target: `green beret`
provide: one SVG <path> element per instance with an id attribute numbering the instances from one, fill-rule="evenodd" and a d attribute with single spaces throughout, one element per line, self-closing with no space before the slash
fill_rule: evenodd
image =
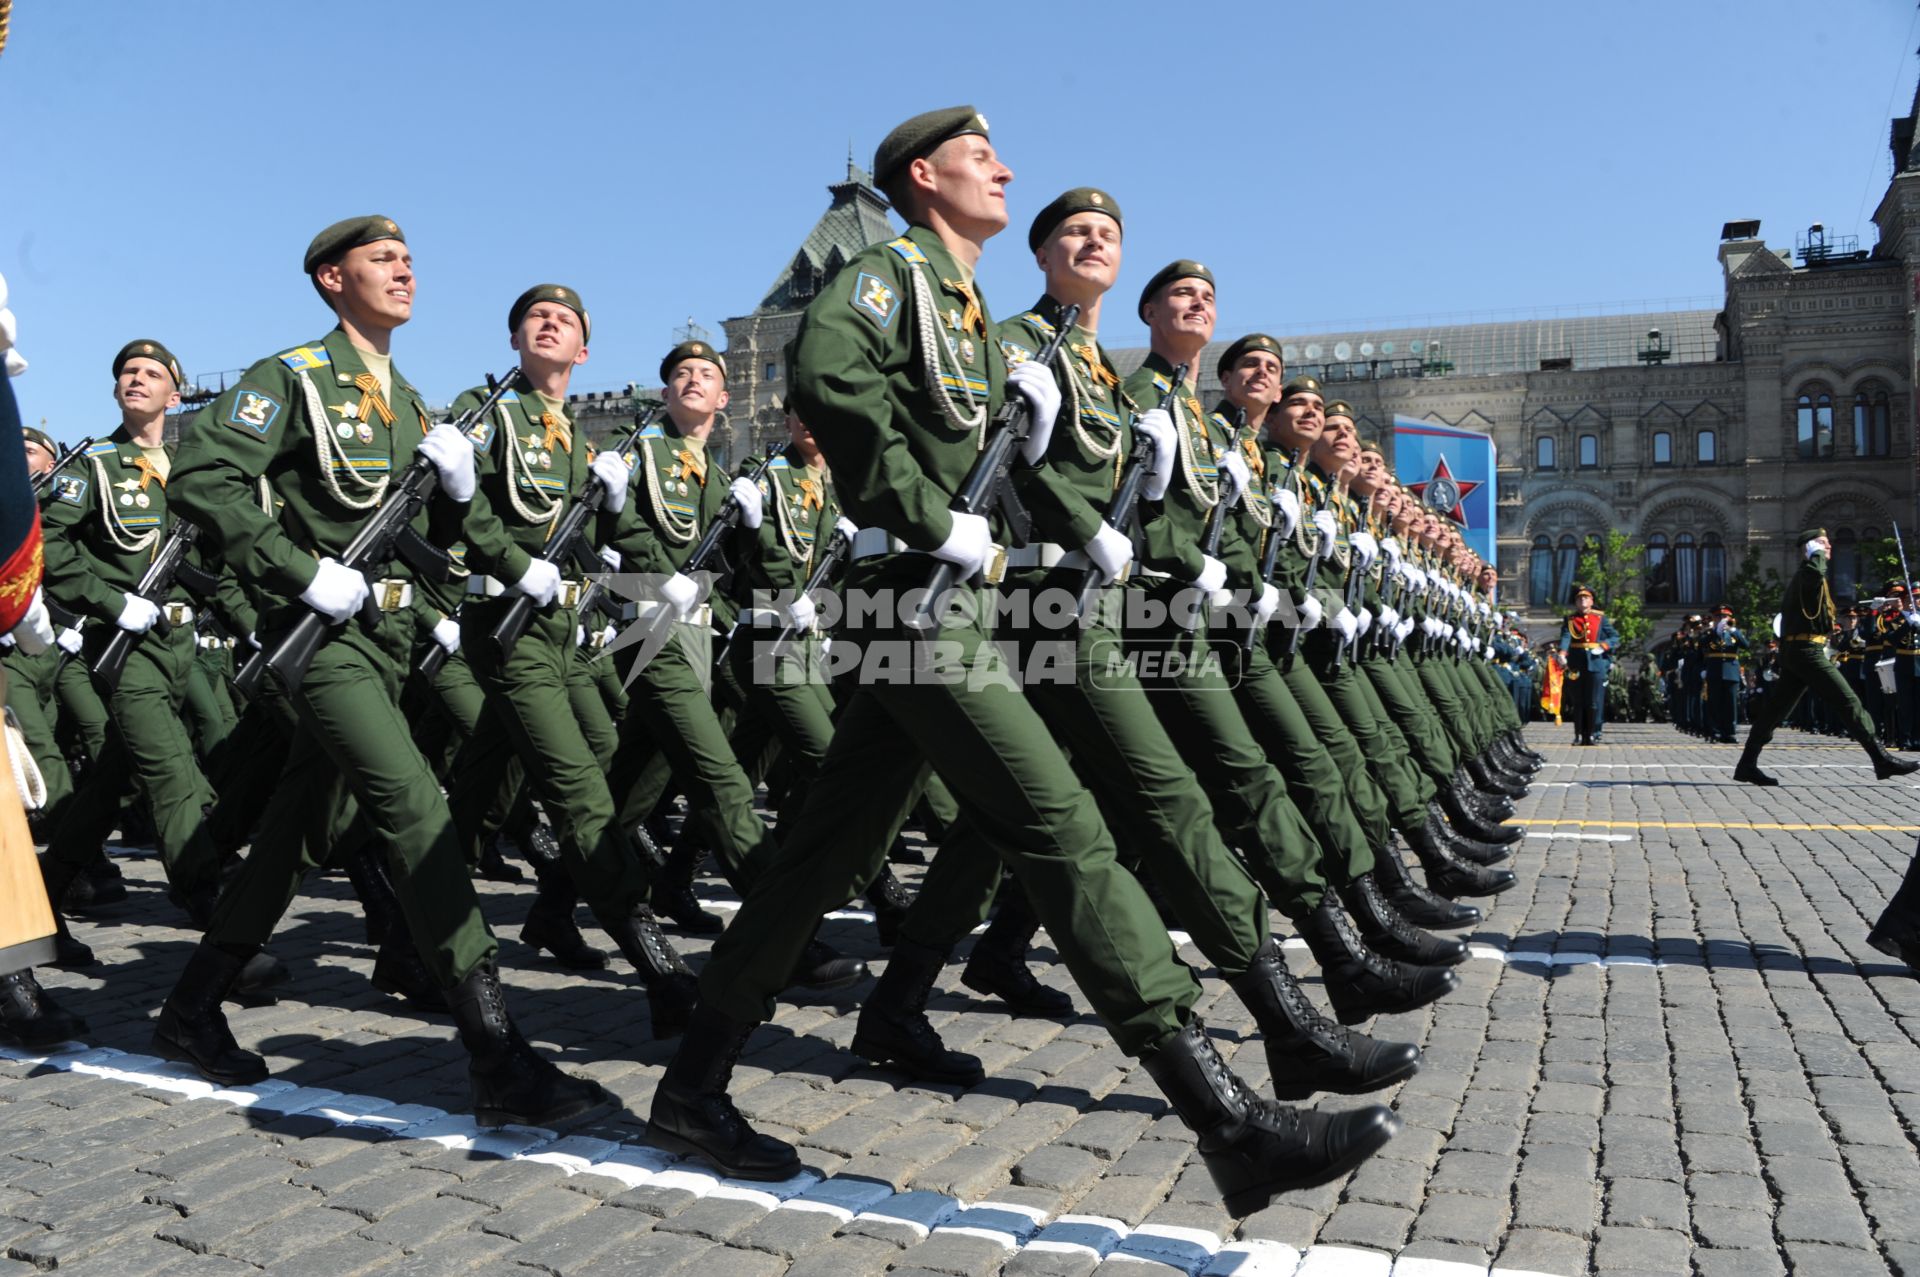
<path id="1" fill-rule="evenodd" d="M 310 243 L 304 258 L 303 273 L 312 275 L 319 265 L 335 259 L 352 248 L 387 239 L 405 242 L 404 234 L 393 220 L 382 216 L 368 215 L 339 221 L 321 231 Z"/>
<path id="2" fill-rule="evenodd" d="M 669 379 L 672 371 L 679 363 L 691 358 L 705 359 L 717 366 L 725 379 L 727 375 L 727 369 L 723 356 L 709 344 L 701 341 L 688 341 L 674 347 L 662 361 L 659 372 L 663 384 Z"/>
<path id="3" fill-rule="evenodd" d="M 1222 380 L 1243 356 L 1253 351 L 1267 351 L 1277 360 L 1284 360 L 1279 343 L 1265 334 L 1256 333 L 1244 336 L 1229 345 L 1222 355 L 1217 365 L 1216 373 Z"/>
<path id="4" fill-rule="evenodd" d="M 1384 456 L 1383 448 L 1377 440 L 1367 439 L 1359 442 L 1359 451 L 1363 453 L 1370 453 Z M 1346 405 L 1340 405 L 1343 409 Z"/>
<path id="5" fill-rule="evenodd" d="M 117 380 L 128 360 L 137 357 L 149 358 L 162 365 L 172 378 L 176 389 L 180 388 L 184 380 L 177 359 L 162 343 L 145 339 L 129 342 L 116 354 L 112 367 L 112 374 Z"/>
<path id="6" fill-rule="evenodd" d="M 34 443 L 45 449 L 51 454 L 57 457 L 61 451 L 58 445 L 43 431 L 34 427 L 22 426 L 23 436 L 26 441 Z"/>
<path id="7" fill-rule="evenodd" d="M 883 189 L 904 171 L 913 160 L 924 157 L 952 138 L 974 134 L 989 137 L 987 120 L 971 105 L 944 108 L 917 115 L 897 126 L 883 139 L 875 153 L 873 171 L 874 183 Z"/>
<path id="8" fill-rule="evenodd" d="M 1121 210 L 1112 196 L 1097 188 L 1081 187 L 1065 192 L 1042 209 L 1031 224 L 1028 239 L 1030 250 L 1037 250 L 1043 241 L 1063 222 L 1075 213 L 1089 211 L 1107 214 L 1118 224 L 1124 226 Z"/>
<path id="9" fill-rule="evenodd" d="M 1326 403 L 1323 412 L 1324 417 L 1328 419 L 1338 416 L 1344 417 L 1350 420 L 1357 420 L 1355 412 L 1347 402 L 1340 400 L 1333 400 Z"/>
<path id="10" fill-rule="evenodd" d="M 1289 380 L 1282 389 L 1281 402 L 1296 395 L 1307 394 L 1324 397 L 1321 385 L 1314 376 L 1300 375 Z"/>
<path id="11" fill-rule="evenodd" d="M 510 308 L 508 323 L 510 333 L 516 330 L 530 308 L 537 302 L 552 301 L 573 309 L 580 318 L 584 339 L 590 339 L 590 318 L 582 300 L 577 292 L 565 286 L 554 284 L 541 284 L 528 289 L 519 296 Z"/>
<path id="12" fill-rule="evenodd" d="M 1140 296 L 1137 311 L 1138 317 L 1144 321 L 1144 308 L 1163 288 L 1182 278 L 1200 278 L 1211 284 L 1216 283 L 1209 269 L 1199 262 L 1188 259 L 1178 259 L 1164 267 L 1150 278 Z"/>
<path id="13" fill-rule="evenodd" d="M 1802 531 L 1799 537 L 1799 541 L 1803 545 L 1807 542 L 1814 540 L 1827 538 L 1827 530 L 1823 527 L 1811 527 Z"/>

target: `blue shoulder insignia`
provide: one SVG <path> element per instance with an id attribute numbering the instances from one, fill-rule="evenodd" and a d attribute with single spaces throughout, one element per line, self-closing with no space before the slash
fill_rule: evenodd
<path id="1" fill-rule="evenodd" d="M 1000 343 L 1007 363 L 1010 368 L 1017 366 L 1033 358 L 1035 351 L 1011 341 L 1004 340 Z"/>
<path id="2" fill-rule="evenodd" d="M 329 366 L 331 362 L 330 354 L 320 345 L 298 347 L 277 357 L 291 371 L 299 372 Z"/>
<path id="3" fill-rule="evenodd" d="M 1043 336 L 1051 338 L 1055 331 L 1055 326 L 1042 317 L 1038 312 L 1030 311 L 1017 317 L 1017 322 L 1024 322 L 1029 324 L 1040 332 Z"/>
<path id="4" fill-rule="evenodd" d="M 86 451 L 85 456 L 94 457 L 112 455 L 117 455 L 118 445 L 111 441 L 104 441 L 92 445 Z"/>
<path id="5" fill-rule="evenodd" d="M 909 239 L 902 237 L 889 242 L 887 246 L 907 262 L 918 265 L 927 264 L 927 259 L 921 250 Z"/>
<path id="6" fill-rule="evenodd" d="M 664 430 L 656 421 L 646 427 L 639 437 L 643 440 L 653 440 L 664 439 Z"/>
<path id="7" fill-rule="evenodd" d="M 88 488 L 88 480 L 71 474 L 62 474 L 55 479 L 54 492 L 58 499 L 69 504 L 82 505 Z"/>
<path id="8" fill-rule="evenodd" d="M 783 455 L 776 455 L 770 462 L 768 467 L 770 471 L 776 470 L 783 471 L 790 469 L 790 464 L 787 458 Z"/>
<path id="9" fill-rule="evenodd" d="M 1164 395 L 1171 387 L 1170 378 L 1158 373 L 1152 373 L 1152 381 L 1157 391 Z"/>

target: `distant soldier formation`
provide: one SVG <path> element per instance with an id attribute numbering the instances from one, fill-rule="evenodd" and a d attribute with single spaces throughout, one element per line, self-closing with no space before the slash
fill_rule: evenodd
<path id="1" fill-rule="evenodd" d="M 1448 997 L 1483 902 L 1514 886 L 1512 811 L 1542 759 L 1524 740 L 1537 663 L 1456 526 L 1397 482 L 1350 406 L 1286 367 L 1273 337 L 1248 332 L 1224 348 L 1215 403 L 1196 389 L 1225 274 L 1186 258 L 1155 269 L 1133 299 L 1152 352 L 1124 377 L 1098 339 L 1104 303 L 1120 276 L 1125 219 L 1113 195 L 1093 186 L 1061 192 L 1031 218 L 1034 303 L 997 322 L 975 279 L 984 245 L 1009 224 L 1006 168 L 977 110 L 955 106 L 903 122 L 878 147 L 873 175 L 908 229 L 855 255 L 807 309 L 790 351 L 786 446 L 724 465 L 712 435 L 729 402 L 727 357 L 697 339 L 664 352 L 661 402 L 595 449 L 566 408 L 594 328 L 580 291 L 550 282 L 501 296 L 511 373 L 464 391 L 441 422 L 394 357 L 418 284 L 405 233 L 385 216 L 350 217 L 315 236 L 300 269 L 333 321 L 323 334 L 272 350 L 164 443 L 184 385 L 175 353 L 149 337 L 104 358 L 120 420 L 73 454 L 24 429 L 45 535 L 44 589 L 3 645 L 7 705 L 40 776 L 41 874 L 60 913 L 107 920 L 125 889 L 104 849 L 114 829 L 139 829 L 158 851 L 172 903 L 200 938 L 158 1009 L 153 1049 L 226 1086 L 263 1080 L 244 1013 L 303 980 L 267 947 L 307 874 L 341 872 L 363 905 L 376 988 L 459 1029 L 479 1124 L 553 1126 L 613 1103 L 602 1086 L 559 1069 L 519 1032 L 499 975 L 502 961 L 632 969 L 653 1036 L 679 1039 L 648 1112 L 647 1138 L 741 1179 L 783 1180 L 802 1169 L 795 1148 L 751 1126 L 729 1098 L 734 1062 L 787 989 L 863 988 L 851 1052 L 916 1080 L 967 1087 L 985 1078 L 983 1061 L 943 1042 L 925 1007 L 937 980 L 976 928 L 960 982 L 1017 1016 L 1068 1016 L 1072 999 L 1036 976 L 1030 942 L 1043 926 L 1067 978 L 1191 1128 L 1224 1203 L 1237 1216 L 1352 1169 L 1401 1129 L 1386 1106 L 1303 1107 L 1312 1094 L 1367 1095 L 1416 1073 L 1422 1051 L 1356 1027 Z M 1845 719 L 1884 771 L 1898 771 L 1832 656 L 1823 558 L 1794 579 L 1778 687 L 1750 735 L 1740 778 L 1765 785 L 1758 750 L 1803 690 Z M 1614 627 L 1584 594 L 1556 645 L 1579 743 L 1601 742 Z M 1258 1026 L 1269 1073 L 1253 1086 L 1219 1057 L 1168 929 L 1183 930 Z M 43 1046 L 84 1030 L 25 970 L 6 977 L 0 1023 L 13 1039 Z M 1730 740 L 1742 635 L 1713 627 L 1701 640 L 1702 732 Z M 872 908 L 883 973 L 819 940 L 821 918 L 860 897 Z M 474 881 L 530 879 L 521 949 L 503 948 L 482 916 Z M 936 848 L 915 894 L 892 873 L 909 822 Z M 1302 936 L 1323 974 L 1324 1006 L 1288 969 L 1280 937 Z M 722 879 L 741 901 L 730 922 L 706 908 L 701 889 Z M 670 932 L 719 935 L 696 973 Z M 58 965 L 100 965 L 61 921 Z"/>

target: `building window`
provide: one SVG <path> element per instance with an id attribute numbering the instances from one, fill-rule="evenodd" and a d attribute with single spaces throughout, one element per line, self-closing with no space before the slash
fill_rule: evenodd
<path id="1" fill-rule="evenodd" d="M 1796 448 L 1799 459 L 1824 459 L 1833 456 L 1833 413 L 1831 396 L 1823 391 L 1817 394 L 1805 393 L 1799 396 L 1796 406 Z"/>
<path id="2" fill-rule="evenodd" d="M 1580 553 L 1580 542 L 1573 534 L 1563 534 L 1559 540 L 1555 557 L 1555 576 L 1553 598 L 1557 605 L 1568 604 Z"/>
<path id="3" fill-rule="evenodd" d="M 1578 464 L 1581 469 L 1598 468 L 1598 453 L 1597 436 L 1583 433 L 1578 440 Z"/>
<path id="4" fill-rule="evenodd" d="M 1831 575 L 1831 591 L 1837 600 L 1850 598 L 1854 596 L 1862 571 L 1859 543 L 1853 530 L 1845 527 L 1834 529 L 1830 537 L 1833 547 L 1830 569 Z"/>
<path id="5" fill-rule="evenodd" d="M 1682 603 L 1697 602 L 1700 598 L 1700 564 L 1698 548 L 1691 533 L 1682 532 L 1676 535 L 1673 542 L 1672 557 L 1674 565 L 1675 600 Z"/>
<path id="6" fill-rule="evenodd" d="M 1656 532 L 1647 536 L 1644 563 L 1644 577 L 1647 603 L 1672 603 L 1674 599 L 1673 566 L 1670 560 L 1670 549 L 1668 539 L 1664 533 Z"/>
<path id="7" fill-rule="evenodd" d="M 1652 463 L 1656 466 L 1670 466 L 1673 460 L 1672 453 L 1672 437 L 1669 431 L 1657 431 L 1652 436 Z"/>
<path id="8" fill-rule="evenodd" d="M 1529 563 L 1529 601 L 1536 606 L 1554 606 L 1557 602 L 1553 594 L 1554 559 L 1552 541 L 1547 535 L 1541 535 L 1534 538 Z"/>
<path id="9" fill-rule="evenodd" d="M 1726 568 L 1726 551 L 1718 533 L 1709 532 L 1702 535 L 1700 553 L 1701 601 L 1714 604 L 1725 601 L 1727 579 Z"/>
<path id="10" fill-rule="evenodd" d="M 1551 470 L 1555 468 L 1555 443 L 1553 437 L 1548 435 L 1542 435 L 1536 439 L 1536 468 L 1542 470 Z"/>
<path id="11" fill-rule="evenodd" d="M 1717 437 L 1715 431 L 1706 428 L 1696 433 L 1696 455 L 1698 463 L 1702 465 L 1712 465 L 1717 463 Z"/>
<path id="12" fill-rule="evenodd" d="M 764 380 L 772 381 L 779 379 L 779 364 L 776 362 L 767 362 L 765 365 Z"/>
<path id="13" fill-rule="evenodd" d="M 1855 454 L 1866 457 L 1885 457 L 1890 455 L 1890 404 L 1887 392 L 1862 390 L 1856 394 L 1853 409 L 1853 437 Z"/>

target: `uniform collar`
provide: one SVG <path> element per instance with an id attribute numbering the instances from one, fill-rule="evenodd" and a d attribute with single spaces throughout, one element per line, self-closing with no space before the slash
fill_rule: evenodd
<path id="1" fill-rule="evenodd" d="M 371 371 L 342 328 L 337 327 L 328 333 L 321 343 L 329 354 L 337 385 L 351 385 L 357 376 Z M 392 398 L 396 403 L 403 397 L 417 397 L 417 392 L 390 357 L 389 373 L 393 390 Z"/>

